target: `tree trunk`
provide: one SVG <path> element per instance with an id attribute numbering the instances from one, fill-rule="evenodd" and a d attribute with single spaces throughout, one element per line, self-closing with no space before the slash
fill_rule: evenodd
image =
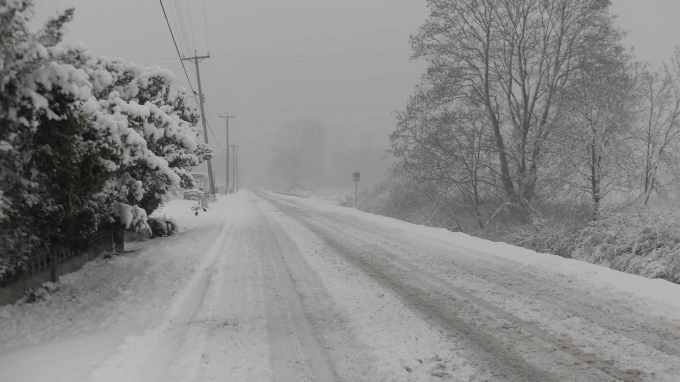
<path id="1" fill-rule="evenodd" d="M 598 220 L 600 205 L 601 198 L 600 193 L 600 181 L 599 177 L 596 150 L 596 137 L 594 136 L 591 143 L 590 147 L 591 155 L 591 191 L 593 199 L 593 204 L 592 221 L 596 221 Z"/>

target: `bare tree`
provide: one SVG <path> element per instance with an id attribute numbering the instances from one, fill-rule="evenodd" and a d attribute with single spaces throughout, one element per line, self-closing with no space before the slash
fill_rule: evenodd
<path id="1" fill-rule="evenodd" d="M 644 104 L 644 122 L 641 129 L 640 139 L 644 158 L 644 166 L 642 174 L 642 188 L 641 199 L 646 206 L 653 192 L 663 184 L 661 180 L 660 171 L 664 166 L 670 170 L 677 164 L 680 141 L 680 50 L 676 49 L 675 54 L 669 65 L 665 65 L 661 71 L 644 74 L 642 81 L 642 89 Z M 664 176 L 668 182 L 671 175 L 669 170 Z"/>
<path id="2" fill-rule="evenodd" d="M 634 175 L 637 165 L 634 153 L 635 133 L 634 128 L 638 111 L 636 106 L 639 101 L 637 90 L 640 69 L 638 64 L 633 62 L 632 56 L 619 47 L 612 46 L 606 53 L 595 57 L 589 62 L 574 76 L 573 83 L 567 94 L 565 127 L 560 133 L 561 137 L 557 151 L 563 153 L 553 171 L 558 181 L 564 182 L 589 195 L 592 201 L 592 219 L 597 221 L 602 200 L 613 192 L 630 192 L 634 187 Z"/>
<path id="3" fill-rule="evenodd" d="M 500 179 L 505 196 L 516 202 L 530 201 L 535 195 L 546 143 L 555 128 L 562 125 L 556 120 L 561 114 L 562 100 L 576 72 L 580 70 L 586 57 L 599 55 L 604 46 L 617 43 L 622 35 L 613 25 L 608 0 L 428 0 L 431 16 L 411 40 L 415 58 L 425 58 L 429 65 L 424 81 L 425 86 L 446 87 L 441 98 L 431 97 L 429 101 L 436 105 L 461 100 L 483 108 L 493 137 Z"/>
<path id="4" fill-rule="evenodd" d="M 401 113 L 397 130 L 391 136 L 392 147 L 391 151 L 394 156 L 401 159 L 393 168 L 393 172 L 408 176 L 427 197 L 439 206 L 442 211 L 457 221 L 460 229 L 459 216 L 461 212 L 474 216 L 479 227 L 483 229 L 485 217 L 483 209 L 493 197 L 492 193 L 496 188 L 489 174 L 493 172 L 492 161 L 493 149 L 488 120 L 483 115 L 482 108 L 456 103 L 450 108 L 444 108 L 438 112 L 418 113 L 412 107 L 409 113 Z"/>

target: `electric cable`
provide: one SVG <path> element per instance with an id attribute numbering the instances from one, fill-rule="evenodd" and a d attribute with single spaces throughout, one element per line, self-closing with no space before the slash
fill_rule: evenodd
<path id="1" fill-rule="evenodd" d="M 187 71 L 184 64 L 175 38 L 166 13 L 162 0 L 159 0 L 171 35 L 173 42 L 175 47 L 183 69 L 188 81 L 190 87 L 195 99 L 195 92 L 192 85 Z"/>

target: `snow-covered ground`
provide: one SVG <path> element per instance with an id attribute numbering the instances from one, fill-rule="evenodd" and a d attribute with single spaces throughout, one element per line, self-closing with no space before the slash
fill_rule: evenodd
<path id="1" fill-rule="evenodd" d="M 343 201 L 349 200 L 353 200 L 355 189 L 322 188 L 304 187 L 300 187 L 290 191 L 276 191 L 276 193 L 286 195 L 318 200 L 326 202 L 331 204 L 338 205 Z"/>
<path id="2" fill-rule="evenodd" d="M 30 304 L 0 307 L 0 381 L 388 381 L 480 381 L 495 380 L 528 381 L 680 381 L 680 285 L 617 272 L 603 267 L 404 222 L 314 200 L 245 190 L 222 198 L 207 212 L 194 217 L 189 201 L 173 201 L 160 213 L 176 219 L 183 229 L 178 235 L 133 245 L 134 252 L 90 263 L 81 270 L 63 277 L 46 300 Z"/>
<path id="3" fill-rule="evenodd" d="M 196 216 L 189 208 L 197 202 L 180 200 L 172 202 L 159 213 L 176 218 L 181 226 L 181 233 L 173 237 L 128 244 L 129 253 L 109 259 L 99 259 L 87 264 L 79 271 L 61 277 L 57 292 L 48 295 L 47 300 L 29 304 L 0 307 L 0 381 L 84 381 L 96 369 L 101 369 L 106 362 L 150 330 L 163 322 L 171 306 L 176 305 L 178 295 L 192 278 L 200 275 L 198 271 L 202 263 L 209 259 L 216 238 L 235 221 L 231 210 L 236 209 L 235 202 L 224 198 L 207 212 Z"/>

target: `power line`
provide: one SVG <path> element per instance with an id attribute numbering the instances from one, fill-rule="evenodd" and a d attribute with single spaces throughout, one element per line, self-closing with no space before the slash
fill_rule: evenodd
<path id="1" fill-rule="evenodd" d="M 172 14 L 175 28 L 179 33 L 180 30 L 179 23 L 177 15 L 177 13 L 174 9 L 173 7 L 173 3 L 171 2 L 170 10 Z M 180 42 L 179 46 L 183 45 Z M 180 36 L 181 38 L 181 33 Z"/>
<path id="2" fill-rule="evenodd" d="M 230 108 L 231 111 L 262 111 L 293 110 L 321 110 L 319 111 L 328 110 L 380 110 L 400 108 L 405 105 L 351 105 L 341 106 L 335 105 L 333 106 L 309 106 L 291 107 L 269 108 Z"/>
<path id="3" fill-rule="evenodd" d="M 193 27 L 191 19 L 191 14 L 189 5 L 188 0 L 185 0 L 186 5 L 188 14 L 190 27 L 192 38 L 194 48 L 196 49 L 195 35 L 194 34 Z"/>
<path id="4" fill-rule="evenodd" d="M 318 59 L 295 59 L 278 60 L 242 59 L 238 60 L 230 58 L 229 59 L 217 58 L 217 63 L 221 65 L 254 64 L 303 64 L 326 63 L 351 62 L 359 63 L 360 62 L 384 62 L 397 63 L 412 64 L 409 60 L 404 59 L 377 57 L 355 58 L 350 57 L 346 58 Z M 138 58 L 137 61 L 153 61 L 159 63 L 170 62 L 173 58 Z"/>
<path id="5" fill-rule="evenodd" d="M 178 0 L 174 0 L 172 4 L 174 5 L 175 11 L 177 13 L 179 21 L 180 21 L 180 31 L 183 33 L 179 35 L 184 37 L 184 44 L 187 51 L 190 54 L 191 50 L 189 43 L 183 16 L 183 11 L 182 13 L 181 7 L 178 2 Z"/>
<path id="6" fill-rule="evenodd" d="M 175 47 L 183 69 L 187 78 L 190 87 L 195 99 L 195 92 L 192 85 L 187 71 L 184 64 L 178 47 L 167 16 L 162 0 L 159 0 L 160 3 L 162 8 L 163 12 L 165 18 Z"/>
<path id="7" fill-rule="evenodd" d="M 387 112 L 391 112 L 395 110 L 394 108 L 390 109 L 384 108 L 386 109 L 368 109 L 358 110 L 346 109 L 310 110 L 305 111 L 305 113 L 325 112 L 330 113 L 346 113 L 350 111 L 359 111 L 363 113 L 381 114 L 385 114 Z M 272 110 L 262 110 L 244 111 L 241 109 L 231 109 L 237 112 L 241 113 L 245 115 L 258 115 L 281 114 L 289 114 L 299 112 L 299 110 L 284 109 Z"/>
<path id="8" fill-rule="evenodd" d="M 308 106 L 286 107 L 280 107 L 287 109 L 320 109 L 337 108 L 341 109 L 348 108 L 381 108 L 400 107 L 404 105 L 334 105 L 328 106 Z M 279 108 L 247 108 L 239 110 L 256 110 L 275 109 Z"/>
<path id="9" fill-rule="evenodd" d="M 262 90 L 281 89 L 285 90 L 296 89 L 314 89 L 337 88 L 365 88 L 394 87 L 398 86 L 402 87 L 409 86 L 414 86 L 414 83 L 391 83 L 387 84 L 354 84 L 350 85 L 346 84 L 329 85 L 309 86 L 268 86 L 248 87 L 244 86 L 236 87 L 232 87 L 229 89 L 236 90 Z"/>
<path id="10" fill-rule="evenodd" d="M 236 56 L 214 57 L 211 58 L 218 60 L 250 60 L 269 59 L 273 59 L 312 58 L 387 58 L 391 57 L 395 58 L 402 57 L 410 57 L 410 54 L 398 53 L 394 53 L 390 54 L 340 54 L 318 55 L 281 55 L 259 56 Z M 150 61 L 154 59 L 159 60 L 169 59 L 170 58 L 159 57 L 155 58 L 149 58 Z"/>
<path id="11" fill-rule="evenodd" d="M 227 100 L 227 96 L 222 85 L 224 82 L 221 81 L 218 74 L 216 69 L 212 61 L 210 61 L 211 65 L 216 76 L 217 82 L 221 92 L 224 97 L 223 101 L 225 104 L 226 106 Z"/>
<path id="12" fill-rule="evenodd" d="M 217 96 L 223 104 L 226 104 L 226 95 L 222 89 L 220 86 L 220 89 L 225 97 L 223 99 L 219 92 L 217 92 L 216 87 L 212 84 L 215 82 L 220 83 L 219 78 L 218 76 L 215 81 L 210 81 L 212 80 L 208 79 L 210 86 L 213 91 Z M 206 72 L 205 71 L 206 77 L 211 76 Z M 217 75 L 213 65 L 213 70 L 216 75 L 217 76 Z"/>
<path id="13" fill-rule="evenodd" d="M 219 141 L 215 135 L 211 127 L 208 119 L 206 117 L 206 121 L 208 125 L 208 127 L 215 141 L 222 152 L 226 154 L 225 150 L 223 149 L 219 143 Z M 207 100 L 205 100 L 204 103 L 205 109 L 207 110 L 207 114 L 209 114 L 214 120 L 214 116 L 210 109 L 208 105 Z"/>
<path id="14" fill-rule="evenodd" d="M 268 81 L 256 80 L 234 81 L 226 81 L 222 83 L 237 84 L 258 84 L 281 83 L 308 83 L 331 82 L 340 82 L 363 81 L 398 81 L 403 80 L 416 81 L 420 81 L 420 78 L 385 78 L 376 77 L 372 78 L 357 78 L 335 79 L 317 79 L 295 80 L 274 80 Z"/>
<path id="15" fill-rule="evenodd" d="M 297 59 L 275 60 L 242 60 L 218 59 L 217 63 L 221 65 L 227 65 L 246 64 L 250 65 L 259 64 L 263 65 L 266 64 L 302 64 L 325 63 L 352 62 L 370 62 L 368 61 L 377 62 L 405 63 L 410 64 L 409 60 L 403 59 L 378 57 L 368 58 L 356 58 L 348 57 L 346 58 L 318 59 Z"/>
<path id="16" fill-rule="evenodd" d="M 218 146 L 222 152 L 226 154 L 225 150 L 222 148 L 212 129 L 208 120 L 206 118 L 206 122 L 208 126 L 209 130 L 215 141 L 215 142 Z"/>
<path id="17" fill-rule="evenodd" d="M 209 38 L 207 26 L 207 17 L 206 4 L 205 0 L 203 1 L 204 9 L 204 27 L 206 39 L 206 49 L 209 53 Z M 214 81 L 208 81 L 215 94 L 221 99 L 223 94 L 222 102 L 226 103 L 227 96 L 222 87 L 218 85 L 220 87 L 221 95 L 215 88 Z M 186 5 L 188 14 L 189 21 L 192 37 L 194 43 L 194 47 L 196 47 L 195 37 L 188 1 L 186 1 Z M 211 60 L 211 64 L 214 74 L 215 72 L 217 82 L 220 83 L 218 74 L 213 62 Z M 183 27 L 186 34 L 186 28 L 183 23 Z M 181 7 L 179 7 L 180 11 L 181 13 Z"/>
<path id="18" fill-rule="evenodd" d="M 206 4 L 205 0 L 203 0 L 204 10 L 204 22 L 206 41 L 206 50 L 209 55 L 209 45 L 208 34 L 207 21 L 206 8 Z"/>
<path id="19" fill-rule="evenodd" d="M 187 72 L 177 45 L 176 40 L 172 31 L 162 0 L 159 0 L 173 41 L 175 47 L 180 60 L 180 62 L 184 71 L 190 87 L 192 91 L 192 95 L 198 104 L 195 93 L 196 94 L 191 83 L 191 81 Z M 206 120 L 209 130 L 213 136 L 215 140 L 215 142 L 223 153 L 225 152 L 219 143 L 209 123 L 206 118 Z"/>

